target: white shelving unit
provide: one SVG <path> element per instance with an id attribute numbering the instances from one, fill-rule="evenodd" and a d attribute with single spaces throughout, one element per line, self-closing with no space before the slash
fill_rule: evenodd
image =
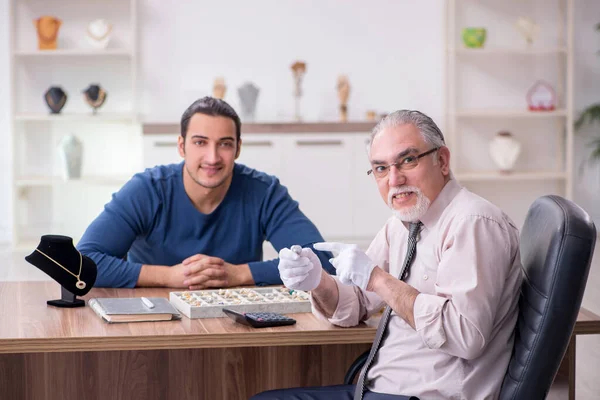
<path id="1" fill-rule="evenodd" d="M 124 184 L 141 166 L 141 127 L 138 117 L 138 0 L 80 3 L 75 1 L 43 2 L 32 0 L 11 0 L 9 6 L 10 15 L 12 104 L 11 139 L 13 151 L 13 200 L 12 243 L 15 250 L 31 250 L 37 243 L 41 234 L 51 233 L 69 235 L 77 241 L 85 228 L 110 198 L 111 194 Z M 68 134 L 74 134 L 83 144 L 83 165 L 81 178 L 63 180 L 57 146 L 61 138 Z M 37 50 L 37 33 L 31 21 L 41 15 L 53 15 L 61 20 L 57 50 Z M 103 18 L 113 24 L 110 43 L 106 49 L 92 49 L 85 41 L 86 24 L 98 18 Z M 100 84 L 107 92 L 107 100 L 94 116 L 80 94 L 88 84 Z M 65 106 L 59 114 L 50 114 L 42 95 L 51 86 L 61 86 L 68 96 Z"/>
<path id="2" fill-rule="evenodd" d="M 457 179 L 474 192 L 478 192 L 504 209 L 520 226 L 532 199 L 545 194 L 556 194 L 572 198 L 573 151 L 573 0 L 528 1 L 510 0 L 503 2 L 488 0 L 476 2 L 461 0 L 447 0 L 446 5 L 446 75 L 448 86 L 446 104 L 448 142 L 453 150 L 451 166 Z M 500 130 L 509 130 L 522 145 L 521 153 L 513 171 L 509 173 L 498 172 L 488 153 L 489 140 Z M 526 96 L 529 88 L 539 79 L 549 82 L 556 91 L 557 105 L 555 111 L 528 111 Z M 540 25 L 539 34 L 530 46 L 514 27 L 517 16 L 529 17 Z M 486 41 L 483 48 L 467 48 L 462 41 L 463 27 L 485 27 L 487 31 Z"/>

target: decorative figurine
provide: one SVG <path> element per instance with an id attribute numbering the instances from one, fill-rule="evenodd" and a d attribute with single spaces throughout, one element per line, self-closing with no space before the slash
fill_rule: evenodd
<path id="1" fill-rule="evenodd" d="M 112 25 L 103 19 L 96 19 L 88 24 L 86 32 L 86 38 L 89 44 L 93 47 L 97 49 L 105 49 L 110 41 L 110 35 L 112 31 Z"/>
<path id="2" fill-rule="evenodd" d="M 467 48 L 482 48 L 485 42 L 486 38 L 486 34 L 487 32 L 485 28 L 477 27 L 467 27 L 463 28 L 462 35 L 463 42 Z"/>
<path id="3" fill-rule="evenodd" d="M 516 22 L 515 25 L 518 30 L 524 37 L 528 45 L 531 45 L 536 37 L 539 33 L 540 28 L 538 24 L 537 24 L 531 19 L 527 17 L 519 17 Z"/>
<path id="4" fill-rule="evenodd" d="M 340 102 L 340 118 L 341 122 L 347 122 L 348 112 L 347 104 L 350 92 L 350 84 L 347 76 L 343 75 L 338 77 L 337 86 L 338 98 Z"/>
<path id="5" fill-rule="evenodd" d="M 303 77 L 306 72 L 306 63 L 301 61 L 296 61 L 291 65 L 291 69 L 292 69 L 295 87 L 294 93 L 295 101 L 295 118 L 298 122 L 302 120 L 300 113 L 300 99 L 302 95 L 302 90 L 301 86 Z"/>
<path id="6" fill-rule="evenodd" d="M 550 84 L 539 79 L 529 90 L 526 96 L 529 110 L 532 111 L 553 111 L 556 107 L 556 96 L 555 91 Z"/>
<path id="7" fill-rule="evenodd" d="M 50 109 L 52 114 L 56 114 L 60 113 L 66 102 L 68 97 L 61 87 L 57 86 L 52 86 L 45 92 L 44 97 L 46 103 Z"/>
<path id="8" fill-rule="evenodd" d="M 242 115 L 244 120 L 253 121 L 255 117 L 255 113 L 258 95 L 261 90 L 252 83 L 248 82 L 238 88 L 238 93 L 240 100 Z"/>
<path id="9" fill-rule="evenodd" d="M 62 175 L 64 180 L 77 179 L 81 177 L 82 164 L 83 146 L 81 142 L 73 135 L 67 135 L 62 138 L 59 144 L 58 148 L 62 164 Z"/>
<path id="10" fill-rule="evenodd" d="M 83 91 L 83 95 L 86 102 L 88 104 L 93 108 L 93 114 L 97 114 L 97 109 L 103 105 L 106 101 L 107 95 L 106 91 L 97 84 L 90 84 L 88 88 Z"/>
<path id="11" fill-rule="evenodd" d="M 222 99 L 225 97 L 226 89 L 227 89 L 224 78 L 222 77 L 218 77 L 214 80 L 213 87 L 213 97 L 218 99 Z"/>
<path id="12" fill-rule="evenodd" d="M 509 131 L 501 131 L 496 134 L 489 144 L 489 152 L 492 159 L 497 165 L 501 172 L 506 173 L 511 172 L 518 157 L 521 151 L 521 145 Z"/>
<path id="13" fill-rule="evenodd" d="M 38 42 L 38 50 L 55 50 L 57 47 L 57 39 L 59 31 L 62 21 L 56 17 L 50 16 L 43 16 L 39 18 L 34 20 L 33 23 L 37 30 Z"/>

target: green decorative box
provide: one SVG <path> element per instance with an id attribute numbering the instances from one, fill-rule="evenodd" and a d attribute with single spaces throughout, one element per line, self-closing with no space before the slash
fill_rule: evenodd
<path id="1" fill-rule="evenodd" d="M 486 29 L 477 27 L 467 27 L 463 29 L 462 34 L 462 38 L 464 43 L 466 47 L 471 48 L 482 48 L 485 42 L 486 38 Z"/>

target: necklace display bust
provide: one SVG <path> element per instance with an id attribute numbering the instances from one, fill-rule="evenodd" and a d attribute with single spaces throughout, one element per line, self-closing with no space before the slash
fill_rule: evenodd
<path id="1" fill-rule="evenodd" d="M 57 282 L 62 286 L 62 298 L 59 300 L 51 300 L 46 303 L 60 307 L 75 307 L 82 306 L 86 303 L 74 297 L 78 296 L 82 296 L 88 293 L 94 285 L 97 275 L 97 270 L 95 262 L 82 254 L 74 247 L 72 238 L 66 236 L 56 235 L 43 235 L 38 246 L 30 255 L 25 257 L 25 260 L 45 273 Z"/>

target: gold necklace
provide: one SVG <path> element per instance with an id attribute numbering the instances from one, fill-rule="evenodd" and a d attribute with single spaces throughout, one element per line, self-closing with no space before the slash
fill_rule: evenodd
<path id="1" fill-rule="evenodd" d="M 99 92 L 97 100 L 93 100 L 88 96 L 86 96 L 86 100 L 90 106 L 94 107 L 92 108 L 97 108 L 101 106 L 105 100 L 106 94 L 104 90 L 99 88 Z"/>
<path id="2" fill-rule="evenodd" d="M 82 256 L 80 252 L 78 252 L 80 256 L 80 260 L 79 273 L 75 274 L 68 269 L 66 268 L 46 254 L 38 249 L 34 249 L 49 259 L 62 268 L 77 279 L 76 287 L 79 289 L 83 289 L 86 287 L 86 283 L 80 279 L 80 277 L 82 269 Z"/>

